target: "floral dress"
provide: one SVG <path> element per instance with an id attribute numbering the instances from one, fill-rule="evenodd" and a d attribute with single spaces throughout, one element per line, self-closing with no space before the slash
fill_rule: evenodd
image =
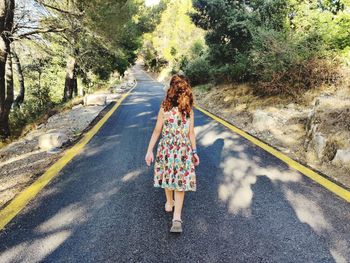
<path id="1" fill-rule="evenodd" d="M 177 107 L 174 107 L 169 111 L 164 112 L 162 135 L 158 145 L 154 168 L 154 187 L 159 187 L 182 191 L 196 191 L 196 181 L 195 168 L 192 159 L 192 150 L 190 141 L 188 136 L 190 121 L 189 117 L 182 117 Z"/>

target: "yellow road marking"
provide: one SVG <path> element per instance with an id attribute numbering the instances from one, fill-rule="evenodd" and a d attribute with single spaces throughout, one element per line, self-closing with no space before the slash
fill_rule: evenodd
<path id="1" fill-rule="evenodd" d="M 137 81 L 134 86 L 118 100 L 118 101 L 95 126 L 86 133 L 80 141 L 71 148 L 67 150 L 61 158 L 55 163 L 43 174 L 35 181 L 29 186 L 17 195 L 5 208 L 0 211 L 0 231 L 23 209 L 27 204 L 32 199 L 62 170 L 62 168 L 78 154 L 82 151 L 84 147 L 100 129 L 104 124 L 121 104 L 123 100 L 127 97 L 136 86 Z"/>
<path id="2" fill-rule="evenodd" d="M 215 120 L 227 127 L 234 132 L 248 140 L 276 157 L 291 167 L 300 172 L 314 181 L 318 183 L 330 191 L 349 202 L 350 202 L 350 193 L 349 191 L 334 183 L 307 167 L 299 163 L 282 153 L 272 147 L 252 136 L 242 130 L 220 118 L 214 115 L 200 107 L 196 105 L 195 108 Z"/>

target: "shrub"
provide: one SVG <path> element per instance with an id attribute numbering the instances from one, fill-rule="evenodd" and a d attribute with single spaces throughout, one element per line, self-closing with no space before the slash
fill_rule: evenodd
<path id="1" fill-rule="evenodd" d="M 27 98 L 20 108 L 13 108 L 10 113 L 9 117 L 10 121 L 10 127 L 13 135 L 19 135 L 24 127 L 28 124 L 33 122 L 47 111 L 52 108 L 56 105 L 51 101 L 49 93 L 50 91 L 48 87 L 46 86 L 32 85 L 34 86 L 28 86 L 28 91 Z"/>
<path id="2" fill-rule="evenodd" d="M 192 85 L 196 85 L 205 83 L 209 82 L 211 78 L 210 73 L 210 67 L 208 62 L 205 57 L 198 57 L 192 61 L 188 62 L 187 66 L 184 69 L 184 73 L 188 76 L 190 80 Z"/>

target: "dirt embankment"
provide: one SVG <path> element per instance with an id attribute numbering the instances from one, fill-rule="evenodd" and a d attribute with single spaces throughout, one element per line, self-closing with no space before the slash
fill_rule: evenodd
<path id="1" fill-rule="evenodd" d="M 350 187 L 350 95 L 347 90 L 341 89 L 315 90 L 302 94 L 303 98 L 294 103 L 290 98 L 280 98 L 276 97 L 262 98 L 253 95 L 252 88 L 246 85 L 225 85 L 213 87 L 195 87 L 194 92 L 197 104 L 250 133 L 278 149 L 296 160 L 322 172 L 340 183 Z"/>
<path id="2" fill-rule="evenodd" d="M 323 173 L 341 184 L 350 187 L 350 88 L 325 87 L 302 93 L 299 98 L 261 97 L 254 95 L 252 87 L 248 84 L 242 85 L 231 84 L 215 86 L 208 85 L 198 86 L 193 88 L 196 104 L 211 112 L 278 149 L 290 157 Z M 168 85 L 170 76 L 159 78 L 158 74 L 149 72 L 150 75 Z"/>

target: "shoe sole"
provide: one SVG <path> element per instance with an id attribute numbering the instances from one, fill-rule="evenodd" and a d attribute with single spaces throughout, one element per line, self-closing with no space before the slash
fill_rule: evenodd
<path id="1" fill-rule="evenodd" d="M 169 230 L 171 231 L 169 232 L 176 233 L 181 233 L 182 231 L 182 229 L 178 228 L 173 228 Z"/>
<path id="2" fill-rule="evenodd" d="M 170 232 L 175 233 L 181 233 L 182 231 L 182 225 L 172 225 L 171 230 L 170 228 Z"/>

